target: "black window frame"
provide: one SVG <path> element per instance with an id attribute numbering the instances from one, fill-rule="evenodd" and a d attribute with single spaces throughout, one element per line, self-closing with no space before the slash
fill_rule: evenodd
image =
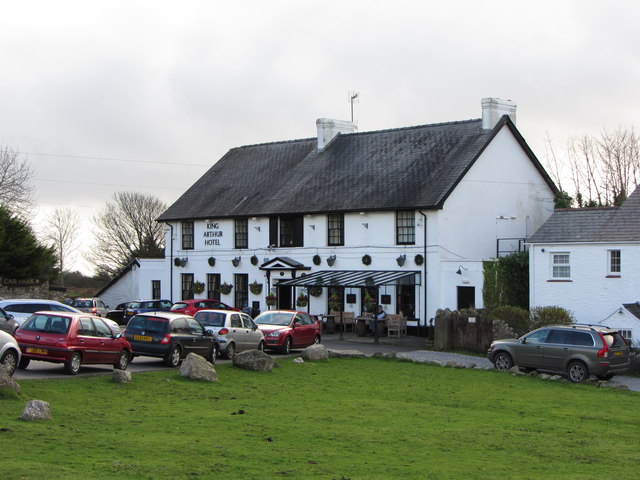
<path id="1" fill-rule="evenodd" d="M 234 274 L 234 297 L 235 307 L 240 309 L 244 308 L 248 306 L 249 291 L 248 284 L 248 274 Z"/>
<path id="2" fill-rule="evenodd" d="M 399 245 L 415 245 L 415 210 L 397 210 L 395 218 L 396 244 Z"/>
<path id="3" fill-rule="evenodd" d="M 194 273 L 182 273 L 181 276 L 181 284 L 182 300 L 189 300 L 194 299 L 194 293 L 193 289 L 194 279 Z"/>
<path id="4" fill-rule="evenodd" d="M 234 219 L 234 248 L 239 249 L 248 249 L 248 219 L 244 218 Z"/>
<path id="5" fill-rule="evenodd" d="M 333 213 L 327 215 L 327 246 L 344 246 L 344 213 Z"/>
<path id="6" fill-rule="evenodd" d="M 151 298 L 154 299 L 160 299 L 161 297 L 161 281 L 159 280 L 151 280 L 151 290 L 152 294 Z"/>
<path id="7" fill-rule="evenodd" d="M 208 273 L 207 276 L 207 298 L 210 299 L 220 301 L 220 292 L 221 278 L 221 274 L 217 273 Z"/>
<path id="8" fill-rule="evenodd" d="M 288 215 L 279 217 L 279 247 L 304 247 L 304 237 L 303 232 L 304 220 L 302 215 Z"/>
<path id="9" fill-rule="evenodd" d="M 181 245 L 183 250 L 193 250 L 195 245 L 194 238 L 194 221 L 183 221 L 181 225 L 181 237 L 182 241 Z"/>

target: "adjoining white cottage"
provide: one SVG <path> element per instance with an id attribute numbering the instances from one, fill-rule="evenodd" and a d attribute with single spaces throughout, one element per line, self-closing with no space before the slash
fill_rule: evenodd
<path id="1" fill-rule="evenodd" d="M 176 301 L 189 298 L 216 298 L 234 306 L 266 310 L 265 295 L 273 293 L 279 308 L 295 308 L 299 296 L 308 296 L 307 306 L 299 307 L 313 314 L 329 313 L 329 296 L 339 299 L 345 311 L 360 315 L 369 299 L 381 304 L 387 313 L 406 315 L 410 326 L 428 325 L 439 308 L 482 307 L 483 261 L 523 249 L 525 239 L 551 215 L 557 189 L 514 125 L 516 104 L 508 100 L 484 99 L 481 119 L 359 133 L 351 122 L 321 119 L 316 122 L 318 137 L 232 148 L 157 220 L 167 224 L 165 275 L 159 295 Z"/>
<path id="2" fill-rule="evenodd" d="M 640 189 L 637 188 L 620 207 L 558 209 L 537 232 L 526 241 L 530 246 L 530 303 L 531 307 L 556 305 L 572 311 L 578 323 L 604 324 L 614 328 L 620 328 L 627 337 L 635 342 L 640 338 L 640 330 L 634 325 L 638 322 L 634 307 L 640 296 Z"/>

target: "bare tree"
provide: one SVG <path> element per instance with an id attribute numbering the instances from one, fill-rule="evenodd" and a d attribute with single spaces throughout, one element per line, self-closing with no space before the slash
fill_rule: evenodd
<path id="1" fill-rule="evenodd" d="M 62 274 L 66 272 L 65 267 L 72 262 L 77 250 L 77 233 L 79 226 L 79 217 L 75 210 L 68 208 L 55 208 L 49 217 L 46 226 L 45 241 L 53 247 L 58 257 L 58 265 L 61 275 L 61 280 L 64 285 L 64 278 Z"/>
<path id="2" fill-rule="evenodd" d="M 33 189 L 30 182 L 33 176 L 33 171 L 26 159 L 21 159 L 19 153 L 4 145 L 0 144 L 0 204 L 4 205 L 12 212 L 17 215 L 25 217 L 24 213 L 32 207 L 33 203 Z"/>
<path id="3" fill-rule="evenodd" d="M 163 255 L 164 243 L 164 226 L 155 220 L 167 209 L 167 205 L 152 195 L 129 192 L 116 192 L 113 197 L 113 202 L 108 202 L 106 206 L 101 212 L 94 216 L 93 221 L 97 228 L 94 238 L 94 247 L 90 254 L 85 255 L 86 259 L 96 267 L 96 274 L 100 276 L 112 276 L 125 266 L 133 259 L 137 257 L 159 257 Z"/>

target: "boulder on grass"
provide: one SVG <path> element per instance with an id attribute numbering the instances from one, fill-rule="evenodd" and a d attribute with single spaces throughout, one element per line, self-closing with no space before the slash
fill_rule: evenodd
<path id="1" fill-rule="evenodd" d="M 32 421 L 49 420 L 52 418 L 51 413 L 51 408 L 49 403 L 44 401 L 38 400 L 32 400 L 27 403 L 24 409 L 19 418 L 24 421 Z"/>
<path id="2" fill-rule="evenodd" d="M 179 374 L 184 377 L 199 380 L 204 380 L 212 382 L 217 382 L 218 380 L 217 373 L 214 367 L 214 365 L 209 362 L 203 357 L 194 353 L 189 353 L 183 361 L 179 371 Z"/>
<path id="3" fill-rule="evenodd" d="M 308 347 L 303 350 L 301 355 L 304 361 L 317 361 L 328 360 L 329 356 L 327 348 L 323 345 L 319 344 L 315 344 Z"/>
<path id="4" fill-rule="evenodd" d="M 366 356 L 364 353 L 358 350 L 328 350 L 329 357 L 334 358 L 365 358 Z"/>
<path id="5" fill-rule="evenodd" d="M 239 368 L 256 371 L 264 371 L 271 372 L 274 366 L 275 362 L 273 358 L 264 352 L 257 350 L 250 350 L 236 354 L 233 358 L 233 365 Z"/>
<path id="6" fill-rule="evenodd" d="M 20 392 L 20 387 L 18 383 L 14 381 L 4 368 L 4 367 L 0 366 L 0 391 L 5 389 L 14 391 L 18 395 Z"/>
<path id="7" fill-rule="evenodd" d="M 132 381 L 132 377 L 131 372 L 123 370 L 115 369 L 114 368 L 112 378 L 114 382 L 119 383 L 129 383 Z"/>

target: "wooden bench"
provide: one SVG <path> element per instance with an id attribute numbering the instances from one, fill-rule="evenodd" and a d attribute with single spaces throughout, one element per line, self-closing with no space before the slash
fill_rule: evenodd
<path id="1" fill-rule="evenodd" d="M 401 315 L 391 314 L 386 316 L 387 333 L 389 338 L 393 335 L 399 337 L 402 335 L 407 335 L 407 322 L 406 318 Z"/>

